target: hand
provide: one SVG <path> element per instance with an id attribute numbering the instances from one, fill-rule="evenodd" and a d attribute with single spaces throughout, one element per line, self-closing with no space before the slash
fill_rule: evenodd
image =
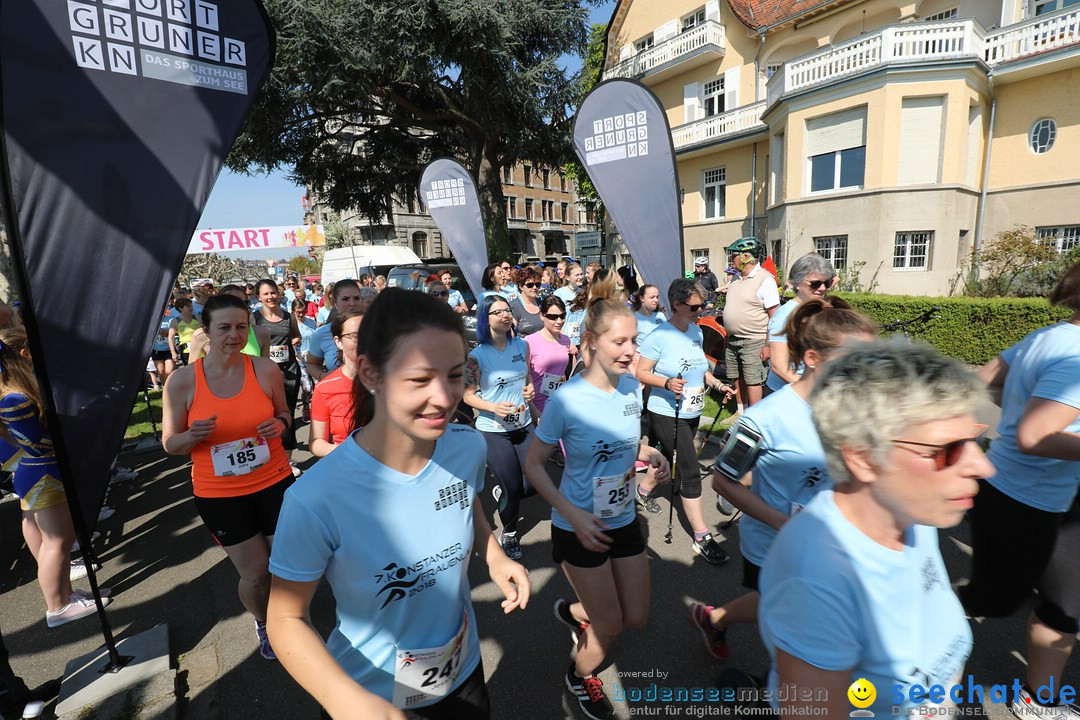
<path id="1" fill-rule="evenodd" d="M 529 402 L 533 400 L 535 396 L 535 390 L 534 386 L 530 383 L 524 387 L 523 394 L 523 398 L 525 402 Z"/>
<path id="2" fill-rule="evenodd" d="M 760 357 L 763 362 L 768 362 L 771 356 L 771 348 L 769 344 L 770 343 L 766 343 L 761 352 Z"/>
<path id="3" fill-rule="evenodd" d="M 174 363 L 179 362 L 179 358 L 178 353 L 174 352 L 170 354 Z"/>
<path id="4" fill-rule="evenodd" d="M 660 452 L 653 450 L 650 455 L 648 462 L 654 470 L 653 475 L 654 479 L 659 483 L 670 482 L 671 478 L 670 471 L 670 466 L 666 458 Z"/>
<path id="5" fill-rule="evenodd" d="M 577 356 L 579 352 L 577 346 L 571 344 L 569 348 L 569 353 L 572 357 L 576 357 Z"/>
<path id="6" fill-rule="evenodd" d="M 257 426 L 256 430 L 263 439 L 270 439 L 280 436 L 286 430 L 286 423 L 282 418 L 275 416 Z"/>
<path id="7" fill-rule="evenodd" d="M 667 388 L 677 396 L 680 396 L 684 387 L 686 382 L 684 379 L 674 378 L 670 378 L 667 383 Z"/>
<path id="8" fill-rule="evenodd" d="M 210 436 L 216 427 L 216 422 L 217 416 L 215 415 L 205 419 L 192 421 L 189 427 L 188 432 L 196 444 Z"/>
<path id="9" fill-rule="evenodd" d="M 500 403 L 493 403 L 493 407 L 492 412 L 498 417 L 504 417 L 512 414 L 518 411 L 519 405 L 511 402 L 504 402 Z"/>
<path id="10" fill-rule="evenodd" d="M 502 592 L 505 598 L 501 604 L 504 614 L 508 614 L 517 609 L 526 609 L 531 593 L 531 585 L 527 570 L 519 563 L 512 560 L 500 553 L 500 557 L 495 557 L 489 564 L 489 575 Z"/>
<path id="11" fill-rule="evenodd" d="M 294 347 L 298 347 L 301 343 L 301 338 L 292 338 L 291 343 Z"/>
<path id="12" fill-rule="evenodd" d="M 607 525 L 591 513 L 575 507 L 575 511 L 567 519 L 574 529 L 575 535 L 585 549 L 592 552 L 603 552 L 607 550 L 613 541 L 611 537 L 602 532 L 608 529 Z"/>

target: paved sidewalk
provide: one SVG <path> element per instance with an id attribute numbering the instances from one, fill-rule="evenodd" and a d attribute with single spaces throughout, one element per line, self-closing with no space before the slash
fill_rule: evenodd
<path id="1" fill-rule="evenodd" d="M 112 587 L 115 600 L 106 612 L 118 639 L 168 621 L 174 664 L 178 671 L 179 718 L 205 720 L 231 720 L 266 717 L 318 720 L 318 707 L 277 664 L 259 658 L 252 623 L 236 598 L 236 572 L 201 525 L 192 501 L 187 461 L 154 452 L 120 459 L 140 472 L 138 480 L 112 486 L 109 502 L 117 508 L 116 516 L 100 525 L 101 584 Z M 763 675 L 768 658 L 753 627 L 739 627 L 728 633 L 733 653 L 726 663 L 710 659 L 686 618 L 685 605 L 690 600 L 719 604 L 740 595 L 741 560 L 738 554 L 738 525 L 720 534 L 733 561 L 723 566 L 710 566 L 690 551 L 687 530 L 676 513 L 673 544 L 665 544 L 667 500 L 662 515 L 644 515 L 651 563 L 652 607 L 648 629 L 627 633 L 612 651 L 613 662 L 600 675 L 610 694 L 629 688 L 714 686 L 719 670 L 730 666 Z M 485 667 L 496 720 L 552 720 L 583 717 L 561 683 L 570 658 L 570 643 L 565 628 L 551 616 L 554 599 L 570 595 L 569 585 L 550 559 L 548 508 L 539 497 L 525 500 L 519 532 L 533 584 L 533 598 L 527 611 L 504 617 L 499 607 L 500 595 L 478 559 L 470 567 Z M 32 686 L 61 674 L 67 660 L 95 649 L 102 641 L 96 618 L 47 630 L 32 560 L 21 539 L 17 500 L 0 502 L 0 604 L 4 635 L 15 668 Z M 1025 612 L 1010 619 L 975 624 L 975 651 L 967 669 L 982 684 L 1007 683 L 1023 674 Z M 729 715 L 730 707 L 685 703 L 662 709 L 657 703 L 615 702 L 619 718 L 650 714 L 678 717 Z M 953 580 L 963 577 L 967 567 L 967 527 L 963 525 L 942 535 L 942 549 Z M 312 617 L 324 634 L 333 627 L 333 603 L 325 584 L 315 598 Z M 706 518 L 714 528 L 721 522 L 706 481 Z M 1080 679 L 1080 662 L 1074 657 L 1064 677 L 1074 683 Z M 1002 707 L 992 707 L 989 715 L 1002 719 L 1011 717 Z M 297 452 L 302 466 L 310 465 L 308 454 Z M 484 505 L 493 516 L 489 493 L 485 493 Z"/>

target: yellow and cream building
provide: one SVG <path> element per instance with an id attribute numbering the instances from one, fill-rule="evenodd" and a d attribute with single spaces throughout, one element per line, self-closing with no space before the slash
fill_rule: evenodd
<path id="1" fill-rule="evenodd" d="M 725 264 L 723 247 L 746 235 L 765 241 L 778 267 L 815 249 L 849 272 L 858 271 L 864 286 L 875 276 L 879 292 L 944 295 L 972 248 L 1017 224 L 1028 225 L 1063 251 L 1080 245 L 1080 0 L 682 0 L 619 0 L 608 28 L 604 78 L 635 78 L 650 87 L 666 110 L 676 154 L 687 267 L 694 256 L 706 254 L 717 269 Z"/>

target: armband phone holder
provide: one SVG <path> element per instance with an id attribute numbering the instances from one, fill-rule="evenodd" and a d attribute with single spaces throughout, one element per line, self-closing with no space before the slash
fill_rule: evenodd
<path id="1" fill-rule="evenodd" d="M 728 431 L 723 439 L 721 449 L 714 462 L 714 468 L 729 479 L 737 482 L 748 472 L 752 469 L 761 451 L 762 436 L 759 432 L 738 423 Z"/>

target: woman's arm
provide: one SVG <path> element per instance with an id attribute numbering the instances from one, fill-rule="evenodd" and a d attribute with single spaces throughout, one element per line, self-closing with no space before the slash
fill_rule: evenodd
<path id="1" fill-rule="evenodd" d="M 190 420 L 188 414 L 188 405 L 194 392 L 194 370 L 186 366 L 173 373 L 167 380 L 163 395 L 162 444 L 164 451 L 171 455 L 189 455 L 193 448 L 212 433 L 216 425 L 216 416 Z"/>
<path id="2" fill-rule="evenodd" d="M 790 516 L 772 507 L 750 489 L 751 473 L 747 473 L 739 482 L 731 480 L 715 469 L 712 474 L 712 486 L 714 490 L 728 500 L 734 506 L 748 515 L 778 530 L 789 520 Z"/>
<path id="3" fill-rule="evenodd" d="M 405 715 L 383 699 L 366 690 L 345 673 L 328 651 L 321 637 L 311 624 L 309 617 L 310 602 L 319 584 L 318 580 L 306 582 L 289 581 L 273 576 L 267 615 L 267 631 L 279 661 L 296 681 L 336 720 L 405 720 Z"/>
<path id="4" fill-rule="evenodd" d="M 500 417 L 511 414 L 517 409 L 517 405 L 509 402 L 497 403 L 485 400 L 477 394 L 479 389 L 481 374 L 479 364 L 475 356 L 469 355 L 466 360 L 466 364 L 464 372 L 465 387 L 463 399 L 467 405 L 475 409 L 492 413 Z"/>
<path id="5" fill-rule="evenodd" d="M 1001 395 L 1006 378 L 1009 370 L 1009 366 L 1000 355 L 977 371 L 978 378 L 987 385 L 988 390 L 994 403 L 1000 407 L 1001 403 Z"/>
<path id="6" fill-rule="evenodd" d="M 175 318 L 170 321 L 168 333 L 168 343 L 171 355 L 174 361 L 178 361 L 179 358 L 177 348 L 178 324 L 178 320 Z"/>
<path id="7" fill-rule="evenodd" d="M 329 441 L 328 423 L 324 421 L 320 421 L 312 419 L 310 425 L 309 448 L 310 452 L 317 457 L 324 457 L 339 445 Z"/>
<path id="8" fill-rule="evenodd" d="M 682 389 L 685 384 L 685 380 L 673 378 L 665 378 L 652 372 L 658 361 L 648 358 L 644 356 L 640 356 L 636 376 L 637 379 L 644 384 L 665 389 L 675 393 L 677 395 L 681 394 Z"/>
<path id="9" fill-rule="evenodd" d="M 770 341 L 769 346 L 771 349 L 771 364 L 770 371 L 776 374 L 787 383 L 795 382 L 799 377 L 796 371 L 791 368 L 788 346 L 786 339 L 782 341 Z"/>
<path id="10" fill-rule="evenodd" d="M 495 536 L 486 518 L 481 503 L 476 499 L 473 504 L 474 547 L 483 558 L 488 566 L 490 576 L 503 593 L 505 598 L 501 605 L 506 615 L 518 608 L 525 610 L 532 592 L 527 570 L 519 563 L 508 558 Z"/>
<path id="11" fill-rule="evenodd" d="M 1080 435 L 1065 430 L 1080 417 L 1080 409 L 1060 402 L 1038 397 L 1032 397 L 1026 407 L 1016 430 L 1017 447 L 1025 454 L 1061 460 L 1080 461 Z"/>
<path id="12" fill-rule="evenodd" d="M 780 702 L 782 714 L 789 716 L 818 713 L 829 718 L 847 718 L 852 708 L 847 693 L 851 684 L 852 670 L 833 671 L 820 669 L 778 648 L 776 652 L 776 661 L 778 678 L 778 687 L 791 687 L 800 691 L 785 694 L 786 700 Z M 826 699 L 819 701 L 804 698 L 816 696 L 818 688 L 824 691 Z M 889 692 L 889 688 L 880 688 L 878 692 Z"/>

